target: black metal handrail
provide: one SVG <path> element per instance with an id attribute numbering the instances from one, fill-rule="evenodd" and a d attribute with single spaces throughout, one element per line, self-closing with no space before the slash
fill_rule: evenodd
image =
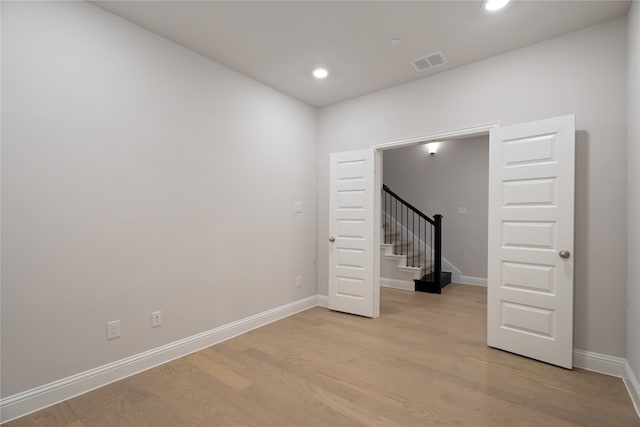
<path id="1" fill-rule="evenodd" d="M 390 195 L 396 199 L 422 218 L 429 222 L 430 224 L 435 225 L 435 220 L 430 218 L 412 205 L 403 199 L 389 188 L 389 187 L 383 184 L 383 189 L 386 193 Z"/>
<path id="2" fill-rule="evenodd" d="M 424 267 L 429 266 L 428 274 L 425 268 L 425 277 L 430 274 L 437 288 L 440 289 L 440 278 L 442 270 L 441 254 L 442 234 L 442 215 L 436 214 L 431 218 L 409 203 L 394 192 L 387 186 L 383 184 L 383 219 L 385 227 L 385 236 L 384 243 L 394 243 L 398 248 L 401 255 L 407 255 L 407 265 L 414 267 Z M 427 252 L 427 239 L 431 249 Z M 418 248 L 417 255 L 416 252 L 416 239 Z"/>

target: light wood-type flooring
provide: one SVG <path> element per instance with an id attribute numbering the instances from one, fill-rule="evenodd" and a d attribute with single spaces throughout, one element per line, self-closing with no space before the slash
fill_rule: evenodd
<path id="1" fill-rule="evenodd" d="M 522 426 L 560 427 L 565 426 L 640 426 L 640 422 L 621 379 L 577 369 L 570 371 L 486 347 L 486 288 L 453 284 L 444 288 L 441 296 L 382 288 L 381 318 L 370 319 L 314 308 L 258 329 L 238 337 L 3 425 L 7 427 L 26 426 L 278 426 Z"/>

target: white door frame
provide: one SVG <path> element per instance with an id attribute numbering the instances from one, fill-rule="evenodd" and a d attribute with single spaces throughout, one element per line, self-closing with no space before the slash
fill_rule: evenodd
<path id="1" fill-rule="evenodd" d="M 375 317 L 379 317 L 380 303 L 380 248 L 381 238 L 380 234 L 381 226 L 381 191 L 383 181 L 382 158 L 382 153 L 386 150 L 405 147 L 431 141 L 465 137 L 470 137 L 484 135 L 489 135 L 490 130 L 499 126 L 498 122 L 487 124 L 424 135 L 398 140 L 370 145 L 374 156 L 374 237 L 373 241 L 374 267 L 374 307 Z"/>

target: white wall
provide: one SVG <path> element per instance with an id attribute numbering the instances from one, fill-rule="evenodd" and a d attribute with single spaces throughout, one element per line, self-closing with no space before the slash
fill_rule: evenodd
<path id="1" fill-rule="evenodd" d="M 488 169 L 489 143 L 488 136 L 447 141 L 440 145 L 438 153 L 434 155 L 428 155 L 424 144 L 383 151 L 383 179 L 385 184 L 407 201 L 428 215 L 443 214 L 443 236 L 442 247 L 443 257 L 460 270 L 462 275 L 487 278 L 488 201 Z M 457 209 L 461 207 L 466 208 L 466 214 L 460 214 Z"/>
<path id="2" fill-rule="evenodd" d="M 627 359 L 635 374 L 636 378 L 640 378 L 640 222 L 640 172 L 638 168 L 640 164 L 640 5 L 639 1 L 633 1 L 628 17 L 628 144 L 628 272 L 627 293 L 628 297 L 627 318 Z"/>
<path id="3" fill-rule="evenodd" d="M 414 82 L 375 93 L 322 109 L 319 113 L 318 170 L 318 292 L 327 294 L 328 181 L 329 153 L 367 147 L 371 144 L 496 122 L 507 125 L 567 114 L 575 113 L 577 130 L 575 248 L 575 347 L 587 350 L 621 357 L 625 355 L 626 257 L 627 203 L 626 118 L 627 52 L 626 18 L 620 18 Z"/>
<path id="4" fill-rule="evenodd" d="M 3 2 L 2 42 L 2 388 L 4 397 L 315 294 L 315 207 L 316 110 L 84 2 L 53 3 Z M 106 342 L 106 320 L 121 319 L 122 337 Z M 163 325 L 150 328 L 150 312 L 163 311 Z M 293 214 L 293 202 L 304 202 L 304 214 Z M 296 274 L 304 275 L 304 287 L 295 288 Z"/>

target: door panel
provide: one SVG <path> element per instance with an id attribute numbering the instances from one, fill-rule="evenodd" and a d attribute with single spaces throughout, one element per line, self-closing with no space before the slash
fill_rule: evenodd
<path id="1" fill-rule="evenodd" d="M 572 368 L 573 336 L 573 244 L 574 220 L 574 115 L 494 129 L 490 133 L 488 306 L 487 345 L 568 368 Z M 564 250 L 571 254 L 567 259 L 559 255 Z"/>
<path id="2" fill-rule="evenodd" d="M 370 149 L 349 152 L 333 153 L 330 158 L 330 201 L 329 282 L 329 309 L 370 317 L 374 317 L 374 294 L 373 271 L 374 267 L 373 234 L 373 155 Z"/>

